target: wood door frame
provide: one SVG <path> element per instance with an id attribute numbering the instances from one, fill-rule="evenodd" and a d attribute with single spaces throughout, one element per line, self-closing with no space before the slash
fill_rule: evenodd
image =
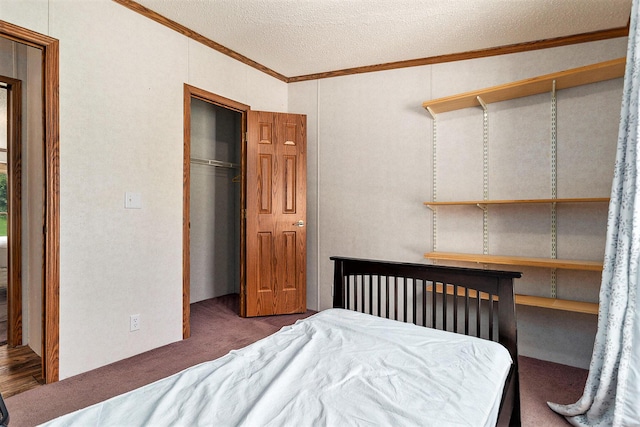
<path id="1" fill-rule="evenodd" d="M 9 185 L 7 189 L 8 215 L 8 230 L 7 245 L 8 251 L 7 316 L 7 345 L 12 348 L 22 344 L 22 245 L 21 175 L 22 165 L 21 159 L 22 141 L 22 81 L 17 79 L 4 76 L 0 76 L 0 82 L 7 84 L 7 173 Z"/>
<path id="2" fill-rule="evenodd" d="M 241 205 L 244 213 L 246 190 L 245 180 L 246 176 L 246 125 L 247 113 L 251 108 L 249 106 L 184 83 L 183 95 L 184 110 L 183 121 L 184 150 L 183 159 L 183 339 L 190 338 L 190 186 L 191 121 L 191 100 L 196 99 L 240 113 L 242 126 L 241 137 L 241 174 L 242 178 L 241 187 Z M 245 277 L 245 238 L 244 215 L 241 215 L 240 262 L 240 305 L 241 315 L 244 308 L 244 297 L 243 292 Z"/>
<path id="3" fill-rule="evenodd" d="M 58 40 L 0 20 L 0 36 L 38 49 L 42 51 L 43 77 L 43 123 L 44 139 L 43 143 L 44 155 L 44 208 L 43 289 L 43 321 L 42 372 L 46 383 L 58 381 L 59 377 L 59 327 L 60 251 L 59 246 L 60 242 L 59 177 L 59 46 Z"/>

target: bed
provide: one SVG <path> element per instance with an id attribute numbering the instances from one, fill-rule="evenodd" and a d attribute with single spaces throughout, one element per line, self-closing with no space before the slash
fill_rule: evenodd
<path id="1" fill-rule="evenodd" d="M 454 425 L 485 426 L 519 424 L 519 406 L 515 315 L 512 284 L 518 273 L 331 257 L 335 265 L 333 298 L 334 307 L 297 322 L 264 339 L 212 361 L 204 363 L 130 392 L 50 421 L 47 426 L 90 425 L 98 426 L 171 425 L 261 426 L 374 425 Z"/>

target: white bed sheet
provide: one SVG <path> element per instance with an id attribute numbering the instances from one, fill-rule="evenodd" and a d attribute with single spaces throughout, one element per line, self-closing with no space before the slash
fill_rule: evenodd
<path id="1" fill-rule="evenodd" d="M 511 364 L 511 358 L 504 347 L 494 342 L 431 329 L 340 309 L 330 309 L 307 318 L 245 348 L 233 351 L 221 358 L 195 366 L 172 376 L 51 421 L 46 426 L 196 426 L 351 426 L 356 425 L 495 426 L 504 382 Z"/>

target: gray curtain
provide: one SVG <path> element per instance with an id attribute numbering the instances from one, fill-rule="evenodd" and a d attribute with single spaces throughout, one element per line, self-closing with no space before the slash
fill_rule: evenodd
<path id="1" fill-rule="evenodd" d="M 609 211 L 604 266 L 599 299 L 600 303 L 597 332 L 588 376 L 583 395 L 576 403 L 568 405 L 548 403 L 553 410 L 566 417 L 571 424 L 578 426 L 640 426 L 640 308 L 637 304 L 640 278 L 640 178 L 637 174 L 640 170 L 639 140 L 640 128 L 640 58 L 638 26 L 638 0 L 633 0 L 628 43 L 627 58 L 615 169 Z"/>

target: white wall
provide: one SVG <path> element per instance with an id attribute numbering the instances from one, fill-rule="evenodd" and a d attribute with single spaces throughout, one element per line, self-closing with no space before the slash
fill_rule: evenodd
<path id="1" fill-rule="evenodd" d="M 309 161 L 309 232 L 314 220 L 317 232 L 309 235 L 310 251 L 317 255 L 317 270 L 309 273 L 309 305 L 324 309 L 331 306 L 332 265 L 328 257 L 337 255 L 424 263 L 423 254 L 433 249 L 432 214 L 422 203 L 433 198 L 433 121 L 421 107 L 423 101 L 621 57 L 627 52 L 624 38 L 516 54 L 289 84 L 289 110 L 309 115 L 308 151 L 316 156 Z M 623 79 L 562 91 L 558 95 L 558 197 L 608 197 L 611 183 Z M 550 197 L 549 137 L 550 133 L 550 95 L 541 95 L 489 106 L 490 168 L 490 198 Z M 482 199 L 482 110 L 468 109 L 439 115 L 437 125 L 437 162 L 436 187 L 438 200 Z M 596 316 L 518 306 L 521 354 L 581 367 L 588 367 L 596 326 Z M 550 256 L 549 206 L 542 208 L 511 207 L 490 216 L 490 250 L 499 253 L 524 250 L 523 255 Z M 607 206 L 558 207 L 558 257 L 603 259 Z M 438 214 L 437 249 L 470 252 L 482 251 L 482 212 L 465 208 L 450 208 Z M 599 274 L 558 270 L 558 297 L 598 302 Z M 550 296 L 550 271 L 542 269 L 523 269 L 524 277 L 517 284 L 517 292 Z"/>
<path id="2" fill-rule="evenodd" d="M 0 3 L 2 20 L 60 39 L 60 211 L 60 379 L 65 378 L 177 340 L 182 339 L 182 206 L 183 84 L 187 83 L 249 105 L 254 109 L 286 111 L 288 94 L 285 84 L 199 44 L 112 1 L 102 0 L 75 2 L 61 0 Z M 125 191 L 141 192 L 143 209 L 124 210 Z M 141 314 L 141 331 L 129 332 L 129 314 Z"/>
<path id="3" fill-rule="evenodd" d="M 38 49 L 27 47 L 27 75 L 26 84 L 28 89 L 27 114 L 24 120 L 23 144 L 22 209 L 23 217 L 22 240 L 22 269 L 23 295 L 28 295 L 22 301 L 27 310 L 23 309 L 23 342 L 27 343 L 38 355 L 42 355 L 43 319 L 42 315 L 43 311 L 42 279 L 43 273 L 43 235 L 44 171 L 41 166 L 44 161 L 42 110 L 42 53 Z"/>

